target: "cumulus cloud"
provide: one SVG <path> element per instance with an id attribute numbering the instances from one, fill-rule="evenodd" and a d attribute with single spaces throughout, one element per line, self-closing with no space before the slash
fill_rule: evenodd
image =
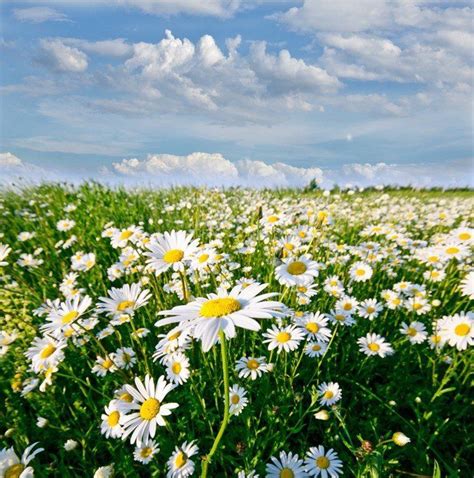
<path id="1" fill-rule="evenodd" d="M 122 38 L 97 41 L 90 41 L 74 38 L 58 38 L 65 45 L 78 48 L 89 53 L 114 57 L 123 57 L 133 53 L 133 47 Z"/>
<path id="2" fill-rule="evenodd" d="M 22 22 L 35 23 L 41 23 L 49 21 L 68 21 L 68 17 L 64 14 L 60 12 L 55 9 L 49 7 L 39 6 L 40 7 L 18 8 L 13 10 L 13 16 L 18 20 Z"/>
<path id="3" fill-rule="evenodd" d="M 20 178 L 30 181 L 45 179 L 47 179 L 47 173 L 44 169 L 30 163 L 24 161 L 14 154 L 10 152 L 0 152 L 0 183 L 9 183 L 17 180 Z"/>
<path id="4" fill-rule="evenodd" d="M 87 69 L 88 65 L 87 55 L 83 52 L 76 48 L 68 46 L 58 39 L 43 39 L 39 42 L 43 53 L 41 60 L 47 65 L 58 71 L 67 72 L 82 72 Z"/>
<path id="5" fill-rule="evenodd" d="M 125 180 L 136 182 L 138 178 L 142 181 L 164 185 L 186 184 L 216 186 L 232 186 L 236 185 L 258 187 L 299 187 L 307 185 L 312 179 L 322 180 L 323 174 L 319 168 L 301 168 L 282 163 L 267 164 L 263 162 L 246 159 L 234 163 L 226 159 L 222 154 L 214 153 L 195 152 L 185 156 L 180 156 L 165 154 L 148 155 L 147 159 L 141 160 L 136 158 L 124 159 L 120 162 L 113 163 L 113 170 Z"/>

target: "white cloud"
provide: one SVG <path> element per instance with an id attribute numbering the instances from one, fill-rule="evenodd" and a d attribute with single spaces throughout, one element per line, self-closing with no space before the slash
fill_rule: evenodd
<path id="1" fill-rule="evenodd" d="M 0 168 L 5 168 L 18 167 L 23 165 L 22 160 L 13 154 L 9 152 L 3 152 L 5 153 L 0 153 Z"/>
<path id="2" fill-rule="evenodd" d="M 65 45 L 60 39 L 43 39 L 39 42 L 44 54 L 43 61 L 49 66 L 50 66 L 56 70 L 66 72 L 82 72 L 86 70 L 88 66 L 87 55 L 83 52 L 76 48 Z"/>
<path id="3" fill-rule="evenodd" d="M 122 38 L 108 40 L 94 41 L 95 42 L 74 38 L 58 38 L 62 43 L 71 46 L 79 48 L 89 53 L 115 57 L 123 57 L 132 54 L 133 50 L 132 46 L 126 42 L 126 40 Z"/>
<path id="4" fill-rule="evenodd" d="M 35 23 L 42 23 L 48 21 L 68 21 L 68 17 L 64 14 L 52 8 L 48 7 L 42 7 L 38 7 L 22 8 L 13 9 L 13 16 L 18 20 L 22 22 Z"/>
<path id="5" fill-rule="evenodd" d="M 139 180 L 162 185 L 185 184 L 191 184 L 215 186 L 227 186 L 238 185 L 256 187 L 296 187 L 305 186 L 313 179 L 322 180 L 323 174 L 320 168 L 301 168 L 282 163 L 267 164 L 261 161 L 255 161 L 247 159 L 238 161 L 234 163 L 228 160 L 218 153 L 213 154 L 196 152 L 185 156 L 180 156 L 165 154 L 148 155 L 147 159 L 141 160 L 136 158 L 124 159 L 120 162 L 113 163 L 113 168 L 124 180 L 133 181 Z"/>

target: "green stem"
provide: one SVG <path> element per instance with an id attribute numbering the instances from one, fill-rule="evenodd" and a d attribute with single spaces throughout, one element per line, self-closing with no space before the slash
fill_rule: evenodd
<path id="1" fill-rule="evenodd" d="M 229 411 L 229 376 L 227 354 L 226 341 L 222 328 L 219 332 L 219 336 L 221 347 L 221 352 L 224 388 L 224 416 L 218 433 L 215 439 L 212 447 L 208 455 L 203 459 L 202 467 L 201 478 L 207 478 L 207 469 L 212 457 L 218 449 L 218 447 L 229 421 L 230 416 Z"/>

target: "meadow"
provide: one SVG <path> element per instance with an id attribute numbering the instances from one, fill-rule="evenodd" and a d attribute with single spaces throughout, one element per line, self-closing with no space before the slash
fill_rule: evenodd
<path id="1" fill-rule="evenodd" d="M 56 184 L 0 190 L 0 478 L 52 477 L 270 477 L 288 478 L 311 477 L 471 477 L 473 464 L 472 349 L 474 342 L 474 276 L 472 263 L 474 196 L 471 191 L 373 190 L 319 191 L 174 188 L 165 190 L 124 190 L 91 183 L 78 186 Z"/>

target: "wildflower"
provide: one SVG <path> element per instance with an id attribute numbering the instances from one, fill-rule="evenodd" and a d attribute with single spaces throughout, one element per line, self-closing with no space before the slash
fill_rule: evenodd
<path id="1" fill-rule="evenodd" d="M 285 259 L 283 259 L 283 263 L 275 269 L 275 275 L 277 279 L 281 284 L 289 286 L 297 286 L 308 285 L 312 283 L 315 277 L 319 276 L 319 267 L 317 262 L 311 260 L 310 256 L 304 254 L 303 256 Z"/>
<path id="2" fill-rule="evenodd" d="M 233 386 L 229 388 L 229 396 L 230 406 L 229 411 L 231 415 L 239 415 L 242 411 L 248 404 L 248 400 L 246 397 L 247 393 L 245 389 L 237 385 L 233 385 Z"/>
<path id="3" fill-rule="evenodd" d="M 268 372 L 268 366 L 265 357 L 243 357 L 237 361 L 236 366 L 236 371 L 238 371 L 238 376 L 241 378 L 246 378 L 250 376 L 251 379 L 254 380 L 259 377 L 264 373 Z"/>
<path id="4" fill-rule="evenodd" d="M 329 477 L 334 478 L 338 478 L 342 473 L 342 462 L 338 457 L 337 453 L 332 448 L 326 451 L 322 445 L 310 448 L 306 455 L 305 464 L 307 471 L 311 477 L 316 477 L 320 476 L 323 478 Z"/>
<path id="5" fill-rule="evenodd" d="M 328 383 L 324 382 L 318 387 L 318 391 L 321 396 L 319 400 L 323 406 L 330 406 L 338 402 L 342 397 L 342 390 L 337 382 L 330 382 Z"/>
<path id="6" fill-rule="evenodd" d="M 359 350 L 369 356 L 377 355 L 381 357 L 384 357 L 388 355 L 391 355 L 394 351 L 390 344 L 381 336 L 377 334 L 373 333 L 369 333 L 364 337 L 359 338 L 357 342 L 359 345 Z"/>
<path id="7" fill-rule="evenodd" d="M 268 463 L 266 466 L 266 478 L 303 478 L 307 476 L 303 460 L 298 457 L 298 455 L 291 452 L 288 453 L 281 451 L 278 458 L 272 456 L 271 459 L 272 463 Z"/>
<path id="8" fill-rule="evenodd" d="M 352 279 L 356 282 L 364 282 L 368 280 L 372 277 L 373 273 L 373 269 L 368 265 L 362 262 L 355 262 L 350 269 L 349 273 Z"/>
<path id="9" fill-rule="evenodd" d="M 470 312 L 466 313 L 462 312 L 448 317 L 440 324 L 439 334 L 443 341 L 454 347 L 454 346 L 459 350 L 465 350 L 468 346 L 472 346 L 474 343 L 474 313 Z"/>
<path id="10" fill-rule="evenodd" d="M 115 318 L 125 315 L 133 316 L 135 310 L 147 304 L 150 298 L 150 292 L 146 289 L 142 291 L 140 284 L 135 283 L 130 285 L 126 284 L 121 288 L 112 288 L 108 293 L 110 297 L 100 297 L 97 307 L 99 313 L 105 312 L 108 316 Z"/>
<path id="11" fill-rule="evenodd" d="M 176 403 L 162 403 L 165 396 L 173 389 L 173 385 L 168 383 L 163 376 L 160 376 L 155 387 L 155 383 L 152 377 L 146 375 L 144 383 L 137 377 L 135 379 L 135 387 L 128 385 L 125 386 L 126 390 L 133 398 L 133 402 L 122 402 L 124 414 L 122 425 L 125 430 L 121 438 L 125 440 L 131 434 L 130 443 L 140 446 L 142 442 L 154 437 L 156 432 L 156 426 L 165 426 L 166 423 L 163 417 L 170 415 L 172 410 L 180 406 Z"/>
<path id="12" fill-rule="evenodd" d="M 123 433 L 123 429 L 120 422 L 122 417 L 117 400 L 112 400 L 105 408 L 105 412 L 101 416 L 102 421 L 101 428 L 101 433 L 107 438 L 116 438 L 120 437 Z"/>
<path id="13" fill-rule="evenodd" d="M 236 326 L 255 331 L 260 330 L 260 324 L 254 319 L 267 319 L 282 316 L 283 303 L 265 300 L 278 294 L 268 293 L 258 295 L 266 288 L 266 284 L 253 284 L 245 288 L 240 285 L 236 286 L 229 292 L 220 288 L 216 294 L 209 294 L 207 298 L 199 298 L 185 305 L 175 307 L 170 311 L 164 311 L 159 314 L 171 316 L 157 321 L 155 325 L 160 326 L 172 323 L 179 322 L 181 328 L 193 328 L 194 337 L 201 340 L 203 349 L 206 353 L 217 341 L 219 331 L 223 330 L 227 338 L 233 338 L 236 334 Z"/>
<path id="14" fill-rule="evenodd" d="M 426 329 L 423 323 L 416 321 L 414 321 L 409 324 L 403 323 L 400 332 L 408 337 L 409 341 L 413 344 L 418 344 L 423 342 L 427 339 L 427 334 Z"/>
<path id="15" fill-rule="evenodd" d="M 277 353 L 279 353 L 283 350 L 286 352 L 292 351 L 298 348 L 300 342 L 304 337 L 304 335 L 300 328 L 299 328 L 294 325 L 291 325 L 281 328 L 274 325 L 263 334 L 261 334 L 265 337 L 264 343 L 268 343 L 268 349 L 270 350 L 277 349 Z"/>
<path id="16" fill-rule="evenodd" d="M 183 353 L 179 352 L 175 352 L 170 355 L 165 357 L 165 360 L 167 377 L 171 382 L 177 384 L 181 384 L 185 383 L 188 379 L 190 375 L 189 360 Z"/>
<path id="17" fill-rule="evenodd" d="M 136 446 L 134 453 L 134 459 L 139 462 L 143 464 L 148 464 L 153 458 L 155 454 L 159 452 L 160 448 L 154 440 L 148 440 L 145 442 L 143 442 L 141 446 Z"/>
<path id="18" fill-rule="evenodd" d="M 396 445 L 400 446 L 404 446 L 410 442 L 412 440 L 409 440 L 411 439 L 401 432 L 397 432 L 392 435 L 392 440 Z"/>
<path id="19" fill-rule="evenodd" d="M 34 471 L 32 467 L 28 466 L 35 456 L 43 451 L 43 448 L 38 448 L 34 449 L 38 443 L 36 442 L 27 447 L 24 451 L 20 459 L 16 454 L 13 447 L 0 450 L 0 476 L 7 478 L 26 478 L 33 477 Z"/>
<path id="20" fill-rule="evenodd" d="M 185 442 L 179 447 L 176 447 L 167 463 L 168 469 L 167 478 L 186 478 L 193 474 L 195 469 L 195 464 L 190 458 L 198 453 L 198 448 L 193 441 L 189 443 Z"/>

